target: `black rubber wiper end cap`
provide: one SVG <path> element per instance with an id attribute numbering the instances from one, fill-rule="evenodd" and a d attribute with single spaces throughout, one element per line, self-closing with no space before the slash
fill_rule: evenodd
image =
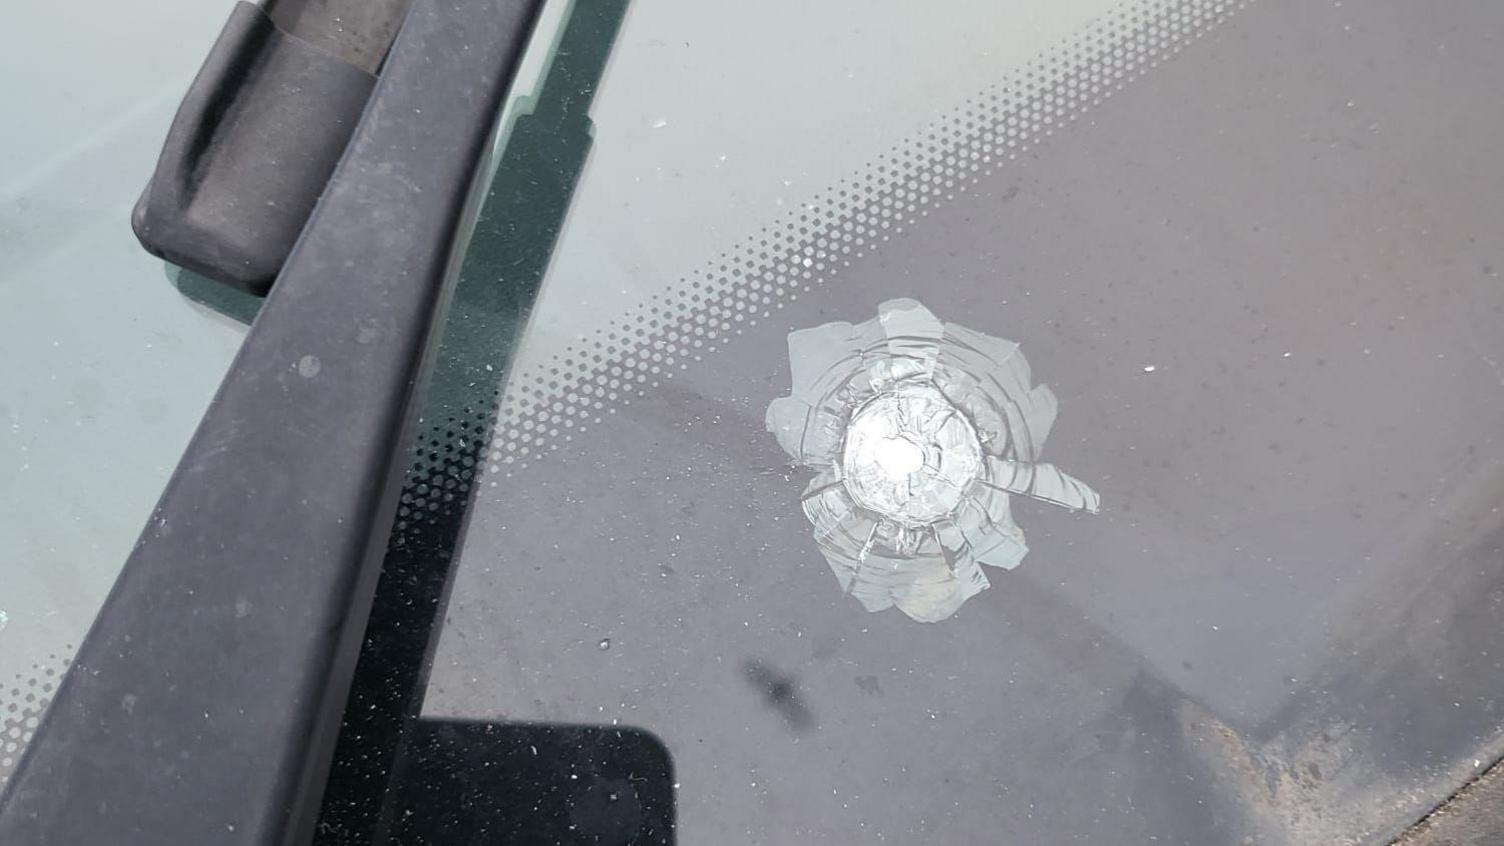
<path id="1" fill-rule="evenodd" d="M 132 227 L 144 247 L 155 256 L 260 296 L 268 292 L 345 148 L 376 80 L 371 73 L 279 29 L 260 7 L 240 1 L 185 96 L 174 119 L 153 176 L 132 212 Z"/>

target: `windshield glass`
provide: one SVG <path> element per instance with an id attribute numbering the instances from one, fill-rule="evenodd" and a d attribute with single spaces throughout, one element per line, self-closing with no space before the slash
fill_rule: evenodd
<path id="1" fill-rule="evenodd" d="M 0 502 L 0 740 L 0 786 L 6 781 L 75 649 L 85 634 L 256 312 L 257 300 L 159 262 L 142 251 L 129 226 L 129 212 L 151 171 L 178 100 L 223 22 L 224 9 L 211 3 L 163 2 L 141 7 L 89 2 L 82 8 L 27 4 L 7 10 L 0 70 L 0 110 L 11 117 L 0 140 L 0 249 L 6 263 L 0 277 Z M 57 45 L 58 32 L 69 33 L 66 50 Z"/>
<path id="2" fill-rule="evenodd" d="M 317 842 L 855 843 L 1148 842 L 1200 844 L 1389 842 L 1504 756 L 1504 443 L 1504 267 L 1497 222 L 1504 218 L 1504 118 L 1494 108 L 1504 10 L 1486 3 L 1092 0 L 830 3 L 561 0 L 546 5 L 507 103 L 417 412 L 416 434 L 317 829 Z M 0 477 L 7 505 L 0 529 L 0 787 L 4 786 L 261 302 L 148 256 L 128 224 L 177 105 L 226 16 L 222 6 L 173 2 L 142 8 L 22 9 L 10 14 L 0 104 L 18 118 L 0 140 L 0 236 L 9 262 L 0 275 Z"/>
<path id="3" fill-rule="evenodd" d="M 723 7 L 692 3 L 580 4 L 559 31 L 540 83 L 518 104 L 447 324 L 325 815 L 381 813 L 399 842 L 458 822 L 543 840 L 569 831 L 690 842 L 1331 842 L 1390 838 L 1497 758 L 1504 336 L 1497 236 L 1500 118 L 1484 109 L 1499 16 L 1410 5 L 1103 1 L 953 5 L 944 16 L 907 3 Z M 373 761 L 400 747 L 390 789 Z"/>

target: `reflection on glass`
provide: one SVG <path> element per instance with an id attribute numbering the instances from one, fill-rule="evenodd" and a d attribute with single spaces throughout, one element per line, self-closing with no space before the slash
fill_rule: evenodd
<path id="1" fill-rule="evenodd" d="M 1090 487 L 1038 458 L 1057 411 L 1057 400 L 1046 385 L 1032 386 L 1029 367 L 1017 344 L 941 321 L 915 300 L 883 302 L 877 318 L 857 324 L 838 322 L 789 334 L 792 393 L 770 403 L 766 426 L 796 463 L 816 471 L 801 501 L 820 549 L 844 589 L 872 612 L 896 606 L 915 621 L 936 622 L 952 616 L 968 598 L 991 586 L 980 565 L 1011 569 L 1028 553 L 1022 531 L 1010 514 L 1009 494 L 1019 494 L 1075 510 L 1098 512 L 1101 498 Z"/>

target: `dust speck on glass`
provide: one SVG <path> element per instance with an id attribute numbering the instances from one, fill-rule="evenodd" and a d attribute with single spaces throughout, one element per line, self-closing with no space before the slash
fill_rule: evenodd
<path id="1" fill-rule="evenodd" d="M 1018 494 L 1071 509 L 1097 513 L 1101 499 L 1092 488 L 1039 458 L 1059 405 L 1046 385 L 1031 386 L 1029 365 L 1016 343 L 941 321 L 917 301 L 902 299 L 882 303 L 877 318 L 857 324 L 838 322 L 789 334 L 792 393 L 769 404 L 766 426 L 796 463 L 816 472 L 803 493 L 803 510 L 813 526 L 815 540 L 842 588 L 873 612 L 896 606 L 915 621 L 936 622 L 952 616 L 968 598 L 991 586 L 980 565 L 1012 570 L 1028 552 L 1023 532 L 1011 515 L 1010 494 Z"/>

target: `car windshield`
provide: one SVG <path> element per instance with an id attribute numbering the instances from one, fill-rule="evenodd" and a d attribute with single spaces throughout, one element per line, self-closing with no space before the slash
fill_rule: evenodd
<path id="1" fill-rule="evenodd" d="M 486 190 L 420 400 L 416 439 L 325 799 L 318 842 L 467 842 L 455 832 L 519 842 L 695 843 L 1012 842 L 1387 843 L 1500 758 L 1504 572 L 1504 286 L 1500 279 L 1504 118 L 1491 108 L 1502 16 L 1489 7 L 1156 0 L 911 3 L 578 3 L 548 4 L 503 117 Z M 1 208 L 17 257 L 0 292 L 0 343 L 12 354 L 5 395 L 11 569 L 0 596 L 9 762 L 114 576 L 256 306 L 140 253 L 121 223 L 197 56 L 171 53 L 117 81 L 88 128 L 57 104 L 26 109 L 54 120 L 2 142 L 23 165 Z"/>
<path id="2" fill-rule="evenodd" d="M 0 138 L 0 236 L 5 262 L 0 278 L 0 440 L 0 575 L 0 784 L 7 779 L 66 665 L 85 634 L 255 314 L 257 300 L 155 260 L 141 250 L 129 227 L 129 212 L 156 157 L 178 101 L 223 22 L 224 10 L 212 4 L 167 2 L 134 8 L 104 3 L 88 3 L 89 27 L 70 22 L 84 10 L 28 4 L 6 10 L 0 109 L 12 116 Z M 55 35 L 66 31 L 70 46 L 60 50 Z"/>
<path id="3" fill-rule="evenodd" d="M 942 16 L 912 4 L 802 11 L 644 3 L 625 16 L 593 94 L 589 154 L 539 156 L 525 120 L 516 125 L 448 320 L 451 365 L 440 363 L 393 540 L 415 570 L 446 559 L 448 594 L 385 590 L 375 613 L 397 624 L 416 599 L 442 600 L 429 665 L 418 669 L 422 719 L 404 735 L 412 764 L 380 801 L 396 817 L 463 792 L 478 757 L 511 765 L 495 791 L 572 797 L 527 816 L 496 811 L 517 834 L 670 816 L 684 842 L 1023 841 L 1318 842 L 1389 837 L 1470 778 L 1499 742 L 1496 591 L 1504 402 L 1495 205 L 1486 151 L 1504 126 L 1474 107 L 1495 54 L 1483 33 L 1398 4 L 1369 8 L 1104 2 L 958 5 Z M 604 47 L 601 27 L 564 39 L 556 64 Z M 519 231 L 554 250 L 522 255 L 502 235 Z M 542 770 L 516 764 L 536 749 L 555 760 Z M 390 681 L 390 661 L 369 664 L 370 680 Z"/>

